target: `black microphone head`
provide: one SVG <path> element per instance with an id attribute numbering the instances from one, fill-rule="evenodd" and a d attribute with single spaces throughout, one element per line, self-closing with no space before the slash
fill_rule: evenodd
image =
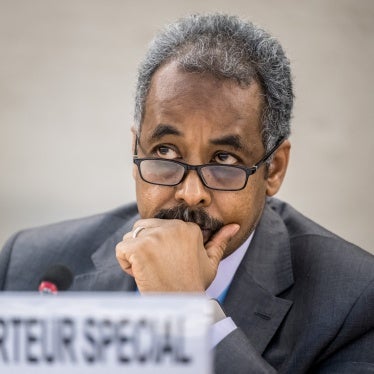
<path id="1" fill-rule="evenodd" d="M 50 282 L 56 286 L 57 290 L 61 291 L 65 291 L 71 286 L 73 279 L 73 274 L 67 266 L 59 264 L 55 264 L 49 268 L 39 282 Z"/>

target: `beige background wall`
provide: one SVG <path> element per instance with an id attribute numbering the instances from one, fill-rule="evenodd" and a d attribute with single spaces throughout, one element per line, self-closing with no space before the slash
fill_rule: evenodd
<path id="1" fill-rule="evenodd" d="M 374 5 L 373 0 L 282 0 L 198 0 L 181 1 L 69 0 L 0 0 L 0 246 L 14 230 L 99 212 L 133 200 L 134 191 L 131 173 L 130 131 L 136 69 L 150 39 L 165 24 L 189 12 L 222 11 L 240 15 L 263 26 L 280 39 L 292 62 L 295 83 L 296 103 L 293 121 L 292 157 L 287 179 L 279 196 L 287 200 L 304 213 L 349 240 L 374 252 L 373 224 L 374 212 L 373 188 L 374 176 L 372 163 L 374 133 L 373 129 Z"/>

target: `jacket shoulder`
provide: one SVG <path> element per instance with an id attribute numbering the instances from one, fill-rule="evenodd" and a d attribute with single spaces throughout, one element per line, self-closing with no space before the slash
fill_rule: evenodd
<path id="1" fill-rule="evenodd" d="M 78 267 L 80 273 L 90 269 L 93 265 L 91 261 L 91 255 L 106 239 L 126 224 L 137 217 L 137 208 L 135 202 L 107 212 L 86 217 L 47 225 L 18 232 L 9 239 L 0 253 L 0 289 L 18 289 L 28 288 L 27 284 L 30 280 L 30 274 L 35 273 L 40 277 L 50 265 L 61 263 L 69 267 L 74 271 Z"/>
<path id="2" fill-rule="evenodd" d="M 306 217 L 288 204 L 276 199 L 269 199 L 268 204 L 273 211 L 280 216 L 285 225 L 289 236 L 292 259 L 294 266 L 294 271 L 298 272 L 300 268 L 304 273 L 307 269 L 310 273 L 312 265 L 314 271 L 323 272 L 327 274 L 334 274 L 335 271 L 341 274 L 345 274 L 348 278 L 363 279 L 371 281 L 374 279 L 374 256 L 370 253 L 351 243 L 345 240 Z"/>
<path id="3" fill-rule="evenodd" d="M 269 199 L 268 205 L 284 224 L 284 229 L 288 231 L 289 243 L 294 281 L 293 286 L 283 292 L 280 296 L 294 302 L 280 334 L 285 341 L 294 341 L 293 354 L 304 356 L 306 352 L 314 356 L 314 364 L 328 365 L 330 358 L 336 357 L 336 360 L 367 361 L 372 355 L 372 335 L 368 333 L 373 330 L 374 322 L 373 306 L 374 302 L 374 256 L 368 252 L 334 234 L 301 214 L 288 204 L 274 199 Z"/>

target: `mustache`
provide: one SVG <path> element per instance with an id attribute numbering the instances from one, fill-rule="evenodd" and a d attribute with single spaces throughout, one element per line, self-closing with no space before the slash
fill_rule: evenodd
<path id="1" fill-rule="evenodd" d="M 155 218 L 166 219 L 177 219 L 181 220 L 185 222 L 191 222 L 197 224 L 201 229 L 210 230 L 212 233 L 212 235 L 220 230 L 224 226 L 223 222 L 217 219 L 212 217 L 204 210 L 200 208 L 198 209 L 193 209 L 187 206 L 183 205 L 178 205 L 168 209 L 161 209 L 155 216 Z"/>

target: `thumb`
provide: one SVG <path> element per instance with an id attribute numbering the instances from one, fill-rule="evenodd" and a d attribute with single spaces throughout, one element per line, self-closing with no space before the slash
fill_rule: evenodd
<path id="1" fill-rule="evenodd" d="M 238 224 L 228 224 L 221 228 L 211 239 L 205 246 L 206 252 L 209 258 L 213 263 L 217 267 L 223 256 L 226 248 L 229 242 L 234 235 L 239 231 L 240 227 Z"/>

